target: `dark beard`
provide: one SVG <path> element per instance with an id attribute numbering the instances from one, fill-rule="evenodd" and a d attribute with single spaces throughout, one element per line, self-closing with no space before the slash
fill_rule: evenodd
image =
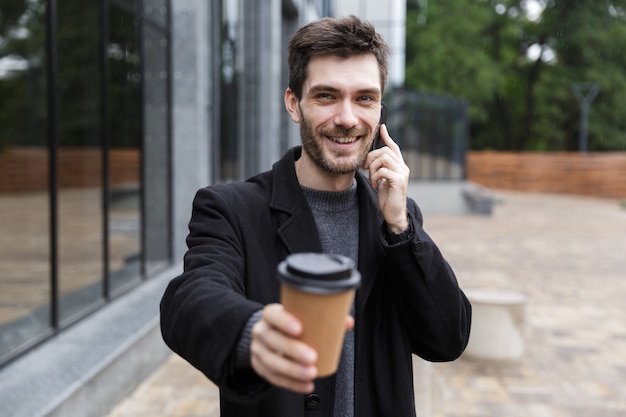
<path id="1" fill-rule="evenodd" d="M 322 147 L 318 141 L 312 126 L 308 121 L 300 108 L 301 121 L 300 122 L 300 131 L 303 149 L 317 165 L 327 172 L 336 175 L 341 175 L 355 172 L 362 166 L 369 151 L 369 148 L 365 148 L 360 156 L 353 164 L 347 165 L 343 165 L 333 164 L 330 160 L 325 157 Z M 361 136 L 358 134 L 355 135 L 356 128 L 348 129 L 337 128 L 331 132 L 324 132 L 329 136 L 341 137 L 356 136 Z M 370 142 L 374 135 L 370 135 Z"/>

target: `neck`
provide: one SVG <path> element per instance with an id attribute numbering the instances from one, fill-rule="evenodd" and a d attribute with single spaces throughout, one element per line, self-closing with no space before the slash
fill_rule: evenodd
<path id="1" fill-rule="evenodd" d="M 345 174 L 333 174 L 327 172 L 313 162 L 303 150 L 301 158 L 295 162 L 296 176 L 300 185 L 313 189 L 321 191 L 332 191 L 334 192 L 346 190 L 351 187 L 354 179 L 355 173 L 353 172 Z"/>

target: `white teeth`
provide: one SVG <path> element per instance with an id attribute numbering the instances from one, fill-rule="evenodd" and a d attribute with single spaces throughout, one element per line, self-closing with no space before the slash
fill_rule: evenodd
<path id="1" fill-rule="evenodd" d="M 349 143 L 355 142 L 358 139 L 354 137 L 331 137 L 332 140 L 336 142 L 344 144 Z"/>

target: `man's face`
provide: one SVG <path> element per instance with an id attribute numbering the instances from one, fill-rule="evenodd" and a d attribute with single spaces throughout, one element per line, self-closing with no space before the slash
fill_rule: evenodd
<path id="1" fill-rule="evenodd" d="M 340 175 L 356 171 L 363 163 L 369 151 L 379 121 L 382 96 L 378 63 L 373 55 L 361 55 L 348 58 L 333 56 L 314 57 L 308 64 L 308 76 L 302 91 L 302 99 L 297 103 L 297 112 L 290 112 L 295 121 L 300 123 L 300 127 L 303 149 L 319 167 L 328 173 Z"/>

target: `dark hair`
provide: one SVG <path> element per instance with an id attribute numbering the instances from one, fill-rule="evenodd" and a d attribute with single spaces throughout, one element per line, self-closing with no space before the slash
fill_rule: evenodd
<path id="1" fill-rule="evenodd" d="M 379 67 L 381 79 L 381 90 L 384 91 L 388 75 L 388 57 L 390 53 L 390 47 L 377 32 L 372 24 L 352 15 L 347 17 L 337 18 L 323 18 L 304 25 L 295 32 L 289 40 L 288 49 L 289 87 L 297 98 L 301 98 L 303 84 L 307 77 L 307 70 L 310 59 L 315 56 L 333 55 L 347 58 L 356 55 L 372 54 L 376 57 Z"/>

